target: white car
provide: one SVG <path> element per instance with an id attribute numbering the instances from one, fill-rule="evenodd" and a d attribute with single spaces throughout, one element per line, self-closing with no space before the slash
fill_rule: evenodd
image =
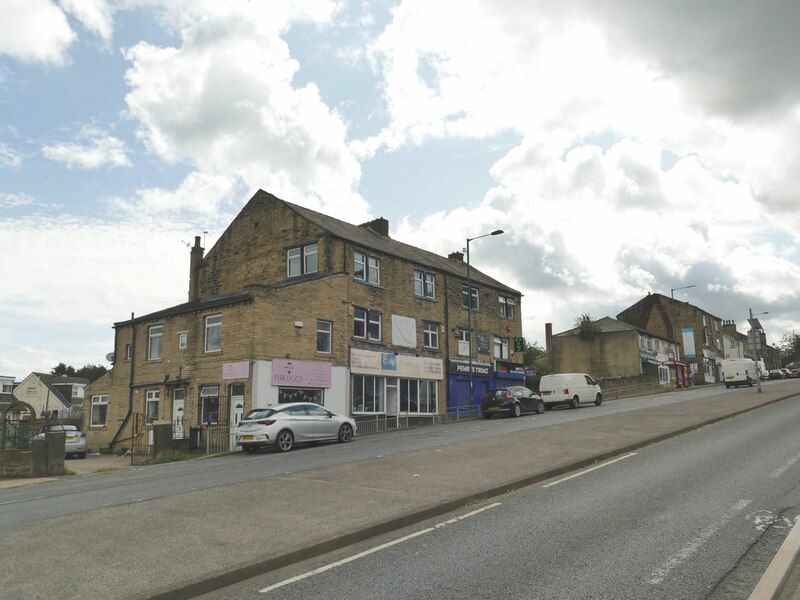
<path id="1" fill-rule="evenodd" d="M 295 444 L 322 441 L 337 441 L 343 443 L 351 441 L 356 432 L 356 423 L 352 418 L 335 414 L 315 403 L 299 402 L 276 405 L 249 411 L 238 425 L 236 433 L 236 442 L 245 452 L 254 452 L 263 447 L 273 447 L 282 452 L 290 451 Z"/>
<path id="2" fill-rule="evenodd" d="M 65 435 L 65 458 L 74 455 L 82 459 L 86 458 L 87 450 L 87 439 L 85 433 L 81 432 L 76 425 L 69 424 L 53 424 L 42 427 L 33 439 L 44 439 L 48 432 L 63 432 Z"/>

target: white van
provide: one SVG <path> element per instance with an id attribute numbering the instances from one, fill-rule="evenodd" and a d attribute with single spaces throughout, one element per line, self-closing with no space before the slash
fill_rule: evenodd
<path id="1" fill-rule="evenodd" d="M 722 380 L 727 389 L 732 386 L 747 385 L 752 386 L 757 377 L 759 377 L 758 368 L 753 360 L 745 358 L 739 358 L 735 359 L 726 359 L 721 361 L 721 366 Z"/>
<path id="2" fill-rule="evenodd" d="M 562 404 L 566 404 L 573 408 L 578 408 L 581 402 L 594 402 L 596 406 L 600 406 L 602 402 L 602 390 L 588 374 L 582 373 L 567 373 L 563 374 L 543 375 L 538 386 L 547 410 L 554 406 Z"/>

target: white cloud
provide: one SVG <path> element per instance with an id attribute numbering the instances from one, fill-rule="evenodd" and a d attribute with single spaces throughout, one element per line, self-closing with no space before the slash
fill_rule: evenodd
<path id="1" fill-rule="evenodd" d="M 261 187 L 278 195 L 335 214 L 366 214 L 366 205 L 357 192 L 361 167 L 346 145 L 347 129 L 341 117 L 323 103 L 313 83 L 297 88 L 291 83 L 299 67 L 277 32 L 288 23 L 261 13 L 256 20 L 238 3 L 241 13 L 207 14 L 203 20 L 186 23 L 180 48 L 161 48 L 141 42 L 123 53 L 131 65 L 125 76 L 131 90 L 126 97 L 130 115 L 139 121 L 139 136 L 151 151 L 165 161 L 190 163 L 207 176 L 222 176 L 243 181 L 246 188 L 254 190 Z"/>
<path id="2" fill-rule="evenodd" d="M 44 146 L 41 154 L 52 160 L 65 163 L 69 168 L 94 169 L 106 166 L 117 167 L 130 167 L 134 164 L 128 159 L 126 145 L 121 139 L 102 133 L 91 128 L 80 133 L 79 138 L 88 140 L 84 143 L 65 142 Z"/>
<path id="3" fill-rule="evenodd" d="M 5 54 L 19 61 L 59 65 L 65 62 L 67 49 L 77 39 L 64 14 L 58 6 L 47 0 L 3 0 L 3 15 L 0 21 L 0 54 Z"/>
<path id="4" fill-rule="evenodd" d="M 23 193 L 0 193 L 0 208 L 17 208 L 31 205 L 34 203 L 34 199 L 30 195 Z"/>
<path id="5" fill-rule="evenodd" d="M 179 214 L 184 211 L 202 214 L 206 217 L 217 217 L 213 220 L 225 219 L 228 215 L 221 211 L 222 203 L 242 200 L 234 194 L 240 191 L 235 181 L 221 174 L 214 175 L 197 172 L 191 172 L 174 192 L 158 188 L 139 190 L 135 199 L 122 198 L 118 197 L 111 200 L 116 208 L 132 214 L 141 213 L 153 215 L 162 214 Z"/>
<path id="6" fill-rule="evenodd" d="M 16 169 L 22 165 L 22 157 L 16 150 L 6 144 L 0 143 L 0 167 Z"/>
<path id="7" fill-rule="evenodd" d="M 90 31 L 96 34 L 106 41 L 111 39 L 113 32 L 113 17 L 112 8 L 106 0 L 59 0 L 61 7 L 68 13 L 73 15 Z"/>

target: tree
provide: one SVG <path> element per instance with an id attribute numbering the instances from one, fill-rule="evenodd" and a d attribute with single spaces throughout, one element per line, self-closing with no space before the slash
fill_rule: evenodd
<path id="1" fill-rule="evenodd" d="M 107 372 L 107 368 L 101 365 L 86 365 L 77 370 L 73 366 L 68 366 L 63 363 L 60 363 L 50 371 L 52 375 L 74 377 L 79 377 L 88 379 L 90 383 L 98 379 Z"/>
<path id="2" fill-rule="evenodd" d="M 575 326 L 578 330 L 578 336 L 584 340 L 590 340 L 598 334 L 600 333 L 600 328 L 592 319 L 588 313 L 585 313 L 576 319 Z"/>
<path id="3" fill-rule="evenodd" d="M 800 362 L 800 334 L 798 334 L 793 331 L 792 333 L 787 333 L 783 335 L 777 345 L 780 355 L 781 366 L 786 364 Z"/>
<path id="4" fill-rule="evenodd" d="M 547 351 L 540 346 L 537 342 L 530 344 L 526 342 L 524 353 L 524 365 L 532 365 L 536 367 L 536 374 L 525 378 L 526 387 L 534 390 L 538 390 L 539 383 L 541 376 L 551 373 L 549 358 Z"/>

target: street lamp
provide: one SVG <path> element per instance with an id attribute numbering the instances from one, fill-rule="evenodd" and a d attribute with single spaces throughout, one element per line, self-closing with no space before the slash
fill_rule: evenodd
<path id="1" fill-rule="evenodd" d="M 466 239 L 467 278 L 468 320 L 468 349 L 469 353 L 468 364 L 469 381 L 470 407 L 474 404 L 473 369 L 472 360 L 473 350 L 472 313 L 472 295 L 471 278 L 470 255 L 470 242 L 474 240 L 489 236 L 495 236 L 505 233 L 499 229 L 486 234 L 481 235 Z"/>
<path id="2" fill-rule="evenodd" d="M 674 296 L 674 291 L 696 287 L 696 283 L 691 285 L 678 287 L 676 288 L 671 288 L 671 301 L 670 305 L 671 311 L 671 326 L 673 338 L 677 349 L 677 344 L 678 340 L 675 334 L 675 323 L 676 317 L 675 313 Z M 677 376 L 678 372 L 677 357 L 674 361 L 675 374 L 676 382 L 677 384 Z M 687 363 L 687 366 L 691 367 Z M 688 379 L 688 372 L 687 377 Z M 685 348 L 684 351 L 685 354 Z"/>
<path id="3" fill-rule="evenodd" d="M 762 393 L 761 378 L 761 373 L 759 372 L 758 361 L 761 360 L 760 353 L 759 351 L 761 346 L 761 331 L 762 329 L 759 321 L 754 316 L 770 314 L 767 312 L 763 312 L 754 314 L 751 308 L 749 311 L 749 317 L 748 321 L 754 333 L 753 340 L 757 339 L 755 346 L 756 355 L 757 377 L 757 385 L 758 393 Z"/>

